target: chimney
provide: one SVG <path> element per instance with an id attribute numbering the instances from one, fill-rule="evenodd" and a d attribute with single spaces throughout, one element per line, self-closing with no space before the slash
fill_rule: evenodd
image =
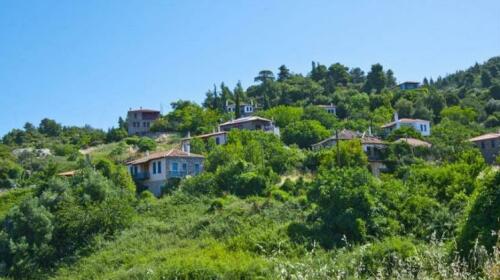
<path id="1" fill-rule="evenodd" d="M 150 155 L 149 150 L 145 152 L 145 156 L 148 157 Z"/>
<path id="2" fill-rule="evenodd" d="M 189 153 L 190 153 L 190 140 L 186 140 L 182 142 L 182 151 Z"/>
<path id="3" fill-rule="evenodd" d="M 394 121 L 397 122 L 399 121 L 398 112 L 396 112 L 398 111 L 394 112 Z"/>
<path id="4" fill-rule="evenodd" d="M 190 130 L 189 132 L 188 130 L 186 138 L 191 138 Z"/>
<path id="5" fill-rule="evenodd" d="M 369 136 L 372 136 L 372 128 L 373 127 L 369 126 L 368 131 Z"/>

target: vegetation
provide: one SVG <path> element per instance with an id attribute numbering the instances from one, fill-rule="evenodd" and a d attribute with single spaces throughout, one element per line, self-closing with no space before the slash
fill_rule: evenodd
<path id="1" fill-rule="evenodd" d="M 500 75 L 500 58 L 496 57 L 463 71 L 435 79 L 424 79 L 422 88 L 401 91 L 396 85 L 395 73 L 379 64 L 373 65 L 367 75 L 359 68 L 349 68 L 339 63 L 326 66 L 315 62 L 307 75 L 295 74 L 282 64 L 275 75 L 271 70 L 261 70 L 255 78 L 255 84 L 245 89 L 239 83 L 233 91 L 223 83 L 208 91 L 203 106 L 184 100 L 172 103 L 172 110 L 153 124 L 152 130 L 169 134 L 156 139 L 126 136 L 124 119 L 107 132 L 89 127 L 65 127 L 53 120 L 43 119 L 37 127 L 28 123 L 21 129 L 15 129 L 4 135 L 0 147 L 0 276 L 9 279 L 374 279 L 498 279 L 500 275 L 500 170 L 486 164 L 479 150 L 466 141 L 471 137 L 499 129 Z M 148 152 L 173 148 L 188 132 L 194 135 L 213 131 L 218 123 L 239 116 L 226 113 L 227 104 L 253 103 L 262 109 L 256 114 L 273 120 L 281 128 L 281 137 L 261 131 L 230 131 L 225 146 L 198 139 L 191 143 L 192 151 L 205 155 L 204 172 L 171 185 L 159 199 L 137 189 L 124 164 L 129 159 Z M 402 117 L 424 118 L 432 121 L 432 136 L 424 137 L 410 128 L 397 129 L 383 139 L 389 143 L 380 156 L 388 168 L 378 178 L 369 173 L 369 161 L 359 140 L 341 141 L 337 146 L 313 151 L 309 147 L 343 129 L 380 133 L 379 126 L 390 121 L 395 110 Z M 416 147 L 403 142 L 391 142 L 402 137 L 420 138 L 431 143 L 433 147 Z M 317 105 L 337 104 L 337 115 L 332 116 Z M 75 171 L 72 177 L 58 176 L 59 171 Z"/>

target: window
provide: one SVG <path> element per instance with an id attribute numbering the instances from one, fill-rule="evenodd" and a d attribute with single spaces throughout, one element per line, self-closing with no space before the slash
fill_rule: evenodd
<path id="1" fill-rule="evenodd" d="M 481 148 L 484 149 L 485 149 L 485 143 L 483 142 L 481 142 Z"/>
<path id="2" fill-rule="evenodd" d="M 495 139 L 491 140 L 491 147 L 494 148 L 495 148 L 495 140 L 493 140 Z"/>
<path id="3" fill-rule="evenodd" d="M 157 173 L 160 174 L 161 174 L 162 170 L 162 168 L 161 161 L 157 162 Z"/>
<path id="4" fill-rule="evenodd" d="M 177 162 L 173 162 L 172 165 L 172 171 L 178 171 L 178 163 Z"/>
<path id="5" fill-rule="evenodd" d="M 133 174 L 137 174 L 138 172 L 138 167 L 136 166 L 134 166 L 134 170 Z"/>
<path id="6" fill-rule="evenodd" d="M 196 174 L 200 173 L 200 165 L 196 163 L 194 166 L 194 170 Z"/>
<path id="7" fill-rule="evenodd" d="M 137 119 L 137 113 L 134 113 L 134 118 Z"/>
<path id="8" fill-rule="evenodd" d="M 134 174 L 133 170 L 134 172 L 133 167 L 134 166 L 130 166 L 129 171 L 131 172 L 129 173 L 133 175 Z"/>
<path id="9" fill-rule="evenodd" d="M 261 130 L 262 128 L 263 127 L 259 124 L 255 126 L 256 131 L 257 130 Z"/>
<path id="10" fill-rule="evenodd" d="M 156 174 L 156 162 L 153 162 L 153 174 Z"/>
<path id="11" fill-rule="evenodd" d="M 215 140 L 216 145 L 220 145 L 220 138 L 218 137 L 216 137 Z"/>
<path id="12" fill-rule="evenodd" d="M 182 171 L 186 171 L 187 169 L 187 163 L 183 163 L 182 166 Z"/>

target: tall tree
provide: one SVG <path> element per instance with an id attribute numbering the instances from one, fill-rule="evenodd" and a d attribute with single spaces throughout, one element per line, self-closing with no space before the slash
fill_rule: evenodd
<path id="1" fill-rule="evenodd" d="M 365 73 L 364 72 L 361 68 L 357 67 L 356 68 L 352 68 L 349 73 L 350 74 L 351 82 L 355 84 L 364 83 L 366 79 Z"/>
<path id="2" fill-rule="evenodd" d="M 239 80 L 234 90 L 235 104 L 235 116 L 236 118 L 240 118 L 241 117 L 241 113 L 239 109 L 240 107 L 241 102 L 244 95 L 244 91 L 240 81 Z"/>
<path id="3" fill-rule="evenodd" d="M 394 73 L 390 68 L 386 73 L 386 86 L 389 88 L 396 86 L 396 78 L 394 77 Z"/>
<path id="4" fill-rule="evenodd" d="M 345 66 L 339 63 L 336 63 L 331 65 L 328 69 L 328 74 L 329 82 L 332 83 L 332 86 L 343 85 L 341 86 L 346 86 L 349 81 L 349 78 L 348 67 Z"/>
<path id="5" fill-rule="evenodd" d="M 367 79 L 364 89 L 368 93 L 374 90 L 379 94 L 386 85 L 386 76 L 383 70 L 383 68 L 381 64 L 378 63 L 371 66 L 371 70 L 372 71 L 368 72 Z"/>
<path id="6" fill-rule="evenodd" d="M 284 81 L 290 77 L 290 71 L 285 65 L 281 65 L 279 68 L 278 79 L 278 81 Z"/>

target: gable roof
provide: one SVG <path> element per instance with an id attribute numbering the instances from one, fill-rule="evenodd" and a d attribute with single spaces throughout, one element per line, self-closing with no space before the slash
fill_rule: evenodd
<path id="1" fill-rule="evenodd" d="M 361 139 L 361 143 L 364 144 L 373 144 L 386 145 L 386 143 L 384 141 L 377 137 L 373 136 L 363 136 Z"/>
<path id="2" fill-rule="evenodd" d="M 482 135 L 469 139 L 470 142 L 474 142 L 478 141 L 489 140 L 493 139 L 500 138 L 500 133 L 487 133 Z"/>
<path id="3" fill-rule="evenodd" d="M 259 121 L 272 122 L 271 120 L 264 118 L 256 116 L 251 116 L 247 117 L 244 117 L 233 120 L 221 124 L 218 126 L 223 126 L 237 124 L 249 122 L 255 121 Z"/>
<path id="4" fill-rule="evenodd" d="M 423 122 L 431 122 L 428 120 L 418 119 L 406 118 L 402 118 L 397 121 L 397 122 L 402 123 L 406 123 Z M 396 125 L 396 121 L 395 121 L 388 123 L 381 126 L 383 128 L 391 127 L 392 126 Z"/>
<path id="5" fill-rule="evenodd" d="M 346 129 L 344 129 L 338 133 L 338 140 L 351 140 L 360 137 L 360 133 L 358 133 L 358 132 Z M 321 145 L 329 141 L 333 140 L 337 140 L 337 137 L 334 133 L 334 135 L 330 137 L 312 145 L 312 146 L 316 146 Z"/>
<path id="6" fill-rule="evenodd" d="M 176 149 L 172 149 L 168 151 L 162 151 L 149 154 L 144 157 L 127 162 L 127 164 L 139 164 L 148 162 L 155 159 L 166 158 L 170 158 L 177 157 L 182 158 L 186 157 L 191 158 L 204 158 L 204 156 L 202 155 L 190 153 Z"/>
<path id="7" fill-rule="evenodd" d="M 419 139 L 413 138 L 401 138 L 393 142 L 398 143 L 404 142 L 411 146 L 416 147 L 427 147 L 429 148 L 433 145 L 430 143 Z"/>

